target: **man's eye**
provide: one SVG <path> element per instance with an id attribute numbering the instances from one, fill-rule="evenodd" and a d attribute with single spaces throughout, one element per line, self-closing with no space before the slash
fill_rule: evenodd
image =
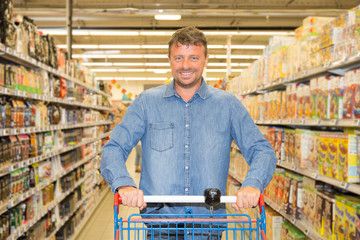
<path id="1" fill-rule="evenodd" d="M 175 57 L 175 60 L 178 61 L 182 59 L 181 57 Z"/>
<path id="2" fill-rule="evenodd" d="M 192 57 L 191 60 L 198 60 L 198 58 L 196 57 Z"/>

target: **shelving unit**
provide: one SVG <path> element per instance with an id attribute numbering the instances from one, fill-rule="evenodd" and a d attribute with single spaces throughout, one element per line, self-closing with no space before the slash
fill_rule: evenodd
<path id="1" fill-rule="evenodd" d="M 295 74 L 290 75 L 272 82 L 257 87 L 253 89 L 244 91 L 239 93 L 240 96 L 248 95 L 253 94 L 258 94 L 265 91 L 269 91 L 278 89 L 282 88 L 286 85 L 294 83 L 297 83 L 309 81 L 309 79 L 321 76 L 328 74 L 343 75 L 348 70 L 353 69 L 360 66 L 360 53 L 355 56 L 344 58 L 343 60 L 330 63 L 326 66 L 321 66 L 306 70 L 301 71 Z"/>
<path id="2" fill-rule="evenodd" d="M 70 166 L 60 170 L 56 176 L 52 176 L 26 191 L 18 194 L 7 202 L 0 205 L 0 216 L 9 210 L 26 200 L 33 195 L 39 195 L 46 188 L 52 184 L 60 184 L 61 179 L 73 171 L 91 161 L 98 158 L 102 151 L 96 151 L 77 161 Z M 85 88 L 88 95 L 99 94 L 106 98 L 111 96 L 89 85 L 44 64 L 30 57 L 18 54 L 12 49 L 0 44 L 0 59 L 4 60 L 30 68 L 44 70 L 53 75 L 61 77 Z M 48 212 L 53 210 L 76 189 L 87 181 L 91 181 L 92 185 L 88 185 L 92 189 L 102 183 L 102 181 L 92 181 L 95 177 L 98 166 L 96 166 L 94 171 L 86 172 L 84 176 L 77 181 L 73 187 L 57 196 L 55 192 L 54 200 L 42 207 L 36 215 L 25 224 L 23 222 L 7 240 L 16 240 L 27 232 L 39 222 Z M 91 139 L 85 138 L 76 144 L 68 146 L 54 146 L 52 151 L 44 153 L 39 156 L 28 158 L 19 162 L 10 163 L 0 168 L 0 177 L 5 176 L 16 170 L 31 166 L 35 163 L 40 163 L 67 152 L 109 137 L 111 132 L 108 132 L 99 134 Z M 43 101 L 59 105 L 99 111 L 111 112 L 112 108 L 66 99 L 51 97 L 47 95 L 38 94 L 0 86 L 0 96 L 8 96 L 26 100 Z M 0 137 L 25 134 L 64 130 L 68 129 L 85 128 L 106 125 L 110 125 L 114 122 L 106 120 L 95 121 L 72 124 L 62 124 L 37 127 L 8 128 L 0 129 Z M 76 204 L 74 211 L 56 223 L 56 229 L 46 239 L 48 240 L 53 239 L 55 235 L 87 200 L 94 195 L 93 191 L 83 196 Z M 82 226 L 95 209 L 86 209 L 86 215 L 82 221 Z M 96 198 L 97 202 L 102 199 L 109 190 L 107 186 L 101 196 Z M 75 233 L 80 231 L 81 227 L 78 227 Z"/>
<path id="3" fill-rule="evenodd" d="M 95 93 L 100 94 L 106 97 L 111 97 L 110 95 L 105 93 L 74 78 L 70 76 L 65 74 L 58 70 L 44 64 L 28 56 L 24 56 L 21 54 L 17 54 L 14 49 L 7 47 L 4 45 L 0 43 L 0 50 L 1 58 L 28 67 L 42 69 L 57 76 L 62 77 L 65 79 L 73 82 L 84 87 L 89 90 Z"/>
<path id="4" fill-rule="evenodd" d="M 321 66 L 299 72 L 264 85 L 259 86 L 253 89 L 244 91 L 239 93 L 239 97 L 243 97 L 249 95 L 257 95 L 278 90 L 285 91 L 286 86 L 292 84 L 309 82 L 311 79 L 327 75 L 333 75 L 344 76 L 346 72 L 353 69 L 360 68 L 360 51 L 357 55 L 345 58 L 340 61 L 330 63 L 325 66 Z M 317 129 L 321 128 L 323 132 L 325 129 L 334 130 L 332 129 L 353 128 L 360 129 L 360 119 L 299 119 L 265 120 L 254 120 L 255 124 L 259 125 L 278 126 L 289 126 L 295 128 L 299 128 L 303 127 L 308 128 L 312 127 Z M 320 181 L 338 188 L 360 196 L 360 184 L 356 183 L 351 183 L 323 175 L 318 173 L 316 169 L 312 170 L 301 168 L 293 164 L 283 161 L 278 160 L 277 166 L 291 171 L 301 175 L 306 176 L 312 179 Z M 291 222 L 311 239 L 316 239 L 325 240 L 325 238 L 321 236 L 316 232 L 312 230 L 311 224 L 299 221 L 293 216 L 286 214 L 281 207 L 267 198 L 265 198 L 266 203 L 277 212 L 281 214 L 285 218 Z M 236 175 L 236 173 L 230 172 L 230 175 L 236 179 Z M 237 146 L 233 145 L 232 147 L 239 150 Z M 242 178 L 237 180 L 242 183 Z"/>

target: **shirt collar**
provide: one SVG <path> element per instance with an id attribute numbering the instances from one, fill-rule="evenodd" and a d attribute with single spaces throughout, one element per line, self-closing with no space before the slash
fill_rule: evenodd
<path id="1" fill-rule="evenodd" d="M 179 94 L 175 91 L 174 86 L 174 80 L 172 80 L 168 85 L 163 96 L 163 97 L 167 97 L 176 96 L 180 98 Z M 202 83 L 200 87 L 195 94 L 198 94 L 201 98 L 206 99 L 208 90 L 207 92 L 208 87 L 203 78 L 201 79 Z"/>

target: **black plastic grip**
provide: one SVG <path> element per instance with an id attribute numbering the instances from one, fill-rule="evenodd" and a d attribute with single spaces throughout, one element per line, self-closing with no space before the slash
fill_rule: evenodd
<path id="1" fill-rule="evenodd" d="M 209 188 L 204 191 L 205 201 L 206 204 L 211 206 L 215 206 L 219 204 L 220 203 L 221 195 L 221 191 L 219 189 L 213 188 Z"/>

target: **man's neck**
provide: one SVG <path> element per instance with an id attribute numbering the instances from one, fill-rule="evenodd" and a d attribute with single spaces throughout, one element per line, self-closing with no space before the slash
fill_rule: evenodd
<path id="1" fill-rule="evenodd" d="M 187 102 L 192 99 L 192 98 L 196 92 L 200 87 L 201 85 L 200 86 L 196 86 L 189 88 L 185 88 L 179 87 L 176 83 L 174 87 L 175 89 L 175 90 L 185 102 Z"/>

